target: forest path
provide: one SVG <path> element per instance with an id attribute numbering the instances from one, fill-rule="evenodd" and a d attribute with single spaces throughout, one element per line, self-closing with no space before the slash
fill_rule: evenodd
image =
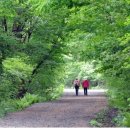
<path id="1" fill-rule="evenodd" d="M 88 96 L 84 96 L 83 94 L 83 90 L 80 90 L 79 92 L 79 96 L 75 96 L 75 94 L 74 90 L 68 89 L 66 89 L 63 96 L 58 100 L 49 102 L 39 103 L 34 104 L 31 106 L 21 111 L 17 112 L 10 113 L 5 117 L 0 119 L 0 127 L 90 127 L 89 125 L 89 121 L 93 118 L 94 118 L 96 113 L 97 113 L 101 110 L 107 108 L 107 99 L 105 95 L 104 90 L 88 90 Z"/>

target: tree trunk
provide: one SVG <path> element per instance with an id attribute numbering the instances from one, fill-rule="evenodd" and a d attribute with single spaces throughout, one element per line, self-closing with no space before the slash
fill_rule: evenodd
<path id="1" fill-rule="evenodd" d="M 8 28 L 7 30 L 7 21 L 5 17 L 3 17 L 2 22 L 2 26 L 4 31 L 7 32 Z"/>

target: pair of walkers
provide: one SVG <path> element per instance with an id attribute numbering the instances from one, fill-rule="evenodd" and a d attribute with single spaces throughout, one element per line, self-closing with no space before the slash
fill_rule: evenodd
<path id="1" fill-rule="evenodd" d="M 76 95 L 77 97 L 78 95 L 79 88 L 80 86 L 80 81 L 84 90 L 84 95 L 88 95 L 88 91 L 87 91 L 89 87 L 89 81 L 86 79 L 81 82 L 81 81 L 77 79 L 75 80 L 74 80 L 73 84 L 74 84 Z"/>

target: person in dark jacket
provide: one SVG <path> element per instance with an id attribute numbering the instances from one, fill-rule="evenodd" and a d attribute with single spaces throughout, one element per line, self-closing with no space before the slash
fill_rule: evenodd
<path id="1" fill-rule="evenodd" d="M 80 80 L 76 79 L 76 81 L 75 79 L 73 83 L 75 88 L 76 96 L 78 96 L 78 92 L 80 85 Z"/>

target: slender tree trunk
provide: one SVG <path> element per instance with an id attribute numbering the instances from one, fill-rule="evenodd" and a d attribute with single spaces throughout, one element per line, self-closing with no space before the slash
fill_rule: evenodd
<path id="1" fill-rule="evenodd" d="M 2 63 L 2 59 L 0 59 L 0 77 L 3 71 Z"/>
<path id="2" fill-rule="evenodd" d="M 7 21 L 5 17 L 5 15 L 2 20 L 2 26 L 4 31 L 7 32 L 8 31 L 7 27 L 8 29 L 7 25 Z"/>

